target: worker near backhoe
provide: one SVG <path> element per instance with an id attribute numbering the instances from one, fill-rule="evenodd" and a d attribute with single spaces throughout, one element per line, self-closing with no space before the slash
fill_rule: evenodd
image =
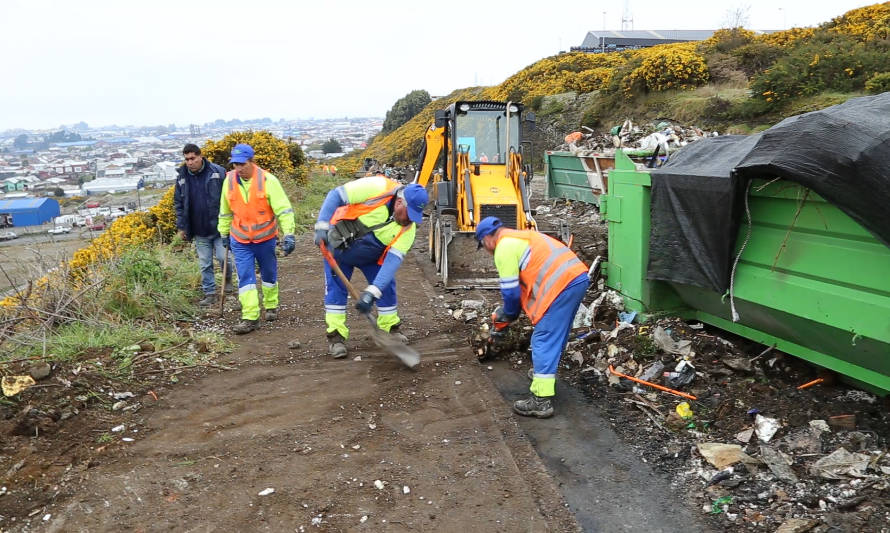
<path id="1" fill-rule="evenodd" d="M 285 256 L 295 249 L 295 217 L 293 209 L 278 179 L 272 174 L 258 166 L 254 161 L 254 150 L 249 144 L 236 144 L 231 151 L 230 161 L 235 168 L 227 174 L 222 189 L 218 228 L 226 246 L 233 251 L 239 282 L 239 300 L 241 304 L 241 321 L 232 328 L 235 334 L 249 333 L 258 327 L 260 312 L 255 269 L 258 263 L 262 280 L 263 302 L 267 322 L 278 319 L 279 296 L 277 262 L 275 251 L 279 235 L 284 235 L 281 248 Z"/>
<path id="2" fill-rule="evenodd" d="M 428 194 L 424 187 L 418 184 L 403 185 L 382 175 L 359 178 L 331 190 L 322 204 L 315 226 L 315 244 L 319 246 L 324 242 L 347 279 L 351 279 L 354 269 L 361 270 L 369 284 L 355 304 L 357 311 L 368 315 L 376 303 L 378 307 L 377 325 L 380 329 L 396 336 L 403 342 L 409 341 L 399 330 L 401 322 L 397 309 L 395 274 L 415 240 L 416 227 L 422 220 L 422 212 L 428 200 Z M 329 352 L 335 359 L 347 356 L 346 341 L 350 335 L 346 323 L 347 289 L 325 260 L 324 264 L 325 282 L 325 318 Z"/>
<path id="3" fill-rule="evenodd" d="M 554 411 L 551 399 L 555 394 L 556 373 L 560 357 L 566 345 L 573 320 L 589 285 L 587 268 L 566 245 L 540 232 L 529 230 L 515 230 L 504 227 L 498 217 L 485 217 L 477 226 L 475 235 L 480 247 L 493 254 L 504 305 L 497 307 L 492 315 L 493 334 L 502 333 L 524 310 L 534 328 L 531 338 L 531 352 L 533 371 L 530 397 L 513 402 L 513 409 L 518 415 L 542 418 L 551 417 Z"/>

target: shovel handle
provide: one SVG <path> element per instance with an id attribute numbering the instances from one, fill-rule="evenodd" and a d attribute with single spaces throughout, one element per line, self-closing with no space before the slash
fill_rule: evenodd
<path id="1" fill-rule="evenodd" d="M 224 246 L 224 257 L 222 273 L 222 287 L 220 299 L 219 308 L 220 316 L 224 316 L 224 312 L 226 293 L 226 277 L 228 273 L 229 253 L 229 247 Z M 227 239 L 230 237 L 226 236 L 225 238 Z"/>
<path id="2" fill-rule="evenodd" d="M 330 267 L 345 286 L 351 297 L 356 301 L 359 299 L 359 295 L 357 291 L 346 277 L 342 271 L 331 253 L 328 249 L 324 241 L 320 242 L 320 247 L 322 254 Z"/>

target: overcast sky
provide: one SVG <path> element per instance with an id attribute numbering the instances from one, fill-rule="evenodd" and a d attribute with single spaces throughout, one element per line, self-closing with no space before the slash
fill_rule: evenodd
<path id="1" fill-rule="evenodd" d="M 53 128 L 83 120 L 93 126 L 203 123 L 219 118 L 321 118 L 351 116 L 383 116 L 396 100 L 415 88 L 441 96 L 461 87 L 497 84 L 534 61 L 580 44 L 589 30 L 619 30 L 625 5 L 629 7 L 635 29 L 715 29 L 725 25 L 730 11 L 746 8 L 751 30 L 816 25 L 852 9 L 874 3 L 849 0 L 752 0 L 739 3 L 648 0 L 582 2 L 453 0 L 449 2 L 323 0 L 307 4 L 288 0 L 208 1 L 0 0 L 0 46 L 4 75 L 0 87 L 0 128 Z"/>

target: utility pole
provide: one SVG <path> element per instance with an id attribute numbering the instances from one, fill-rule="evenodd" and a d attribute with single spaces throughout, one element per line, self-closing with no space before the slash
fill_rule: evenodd
<path id="1" fill-rule="evenodd" d="M 630 7 L 630 0 L 625 0 L 623 13 L 622 18 L 621 31 L 633 31 L 633 18 L 632 13 Z"/>

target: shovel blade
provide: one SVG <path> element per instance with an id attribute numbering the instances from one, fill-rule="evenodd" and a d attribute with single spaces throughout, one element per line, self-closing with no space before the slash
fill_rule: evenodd
<path id="1" fill-rule="evenodd" d="M 413 369 L 420 363 L 420 356 L 418 352 L 387 333 L 379 329 L 373 319 L 368 318 L 372 326 L 372 336 L 376 345 L 397 358 L 407 367 Z"/>

